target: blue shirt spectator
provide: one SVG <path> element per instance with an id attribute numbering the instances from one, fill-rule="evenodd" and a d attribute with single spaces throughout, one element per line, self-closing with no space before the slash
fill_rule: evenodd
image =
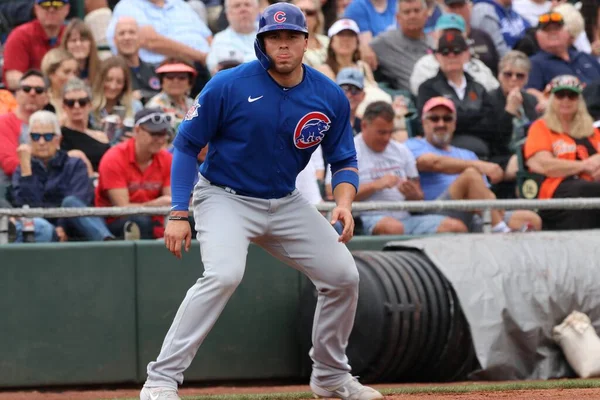
<path id="1" fill-rule="evenodd" d="M 449 150 L 445 150 L 435 147 L 423 138 L 412 138 L 405 142 L 405 144 L 416 159 L 424 154 L 433 153 L 437 155 L 455 158 L 465 160 L 478 160 L 478 157 L 472 151 L 452 146 L 449 146 Z M 452 184 L 459 174 L 451 174 L 428 172 L 419 172 L 421 187 L 424 193 L 425 200 L 435 200 Z"/>
<path id="2" fill-rule="evenodd" d="M 116 54 L 117 50 L 114 42 L 115 26 L 119 19 L 124 16 L 135 18 L 142 31 L 145 26 L 151 26 L 155 32 L 167 38 L 185 45 L 199 52 L 207 53 L 210 49 L 209 39 L 213 34 L 188 3 L 182 0 L 165 0 L 162 8 L 150 0 L 121 0 L 115 7 L 110 23 L 107 29 L 107 39 L 110 45 L 112 52 Z M 139 32 L 142 40 L 142 47 L 139 51 L 140 58 L 145 62 L 157 65 L 165 59 L 165 54 L 161 54 L 148 50 L 145 43 L 143 32 Z"/>
<path id="3" fill-rule="evenodd" d="M 570 48 L 568 51 L 568 61 L 542 50 L 531 57 L 531 70 L 526 88 L 531 88 L 543 91 L 548 83 L 555 77 L 561 75 L 573 75 L 578 77 L 580 81 L 589 84 L 600 79 L 600 65 L 594 57 L 586 53 Z"/>
<path id="4" fill-rule="evenodd" d="M 396 27 L 396 21 L 395 17 L 396 11 L 396 0 L 387 0 L 387 8 L 382 12 L 377 11 L 370 0 L 353 0 L 346 9 L 344 14 L 344 18 L 348 18 L 354 20 L 358 25 L 361 33 L 366 32 L 371 32 L 373 37 L 375 37 L 385 31 Z"/>

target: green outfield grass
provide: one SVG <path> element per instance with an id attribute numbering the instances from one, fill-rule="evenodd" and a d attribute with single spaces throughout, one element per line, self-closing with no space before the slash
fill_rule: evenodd
<path id="1" fill-rule="evenodd" d="M 520 381 L 504 383 L 468 384 L 417 386 L 383 389 L 380 391 L 385 395 L 417 394 L 436 393 L 445 394 L 490 391 L 530 390 L 553 389 L 571 389 L 600 388 L 600 379 L 572 379 L 568 380 L 532 381 Z M 248 394 L 244 394 L 185 396 L 181 399 L 188 400 L 272 400 L 281 399 L 285 400 L 306 399 L 312 398 L 312 394 L 308 392 L 292 392 L 290 393 Z M 137 400 L 137 398 L 119 399 L 120 400 Z"/>

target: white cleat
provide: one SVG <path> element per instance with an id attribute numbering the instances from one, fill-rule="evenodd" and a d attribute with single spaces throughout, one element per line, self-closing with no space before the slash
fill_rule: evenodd
<path id="1" fill-rule="evenodd" d="M 363 400 L 384 399 L 383 395 L 371 387 L 365 386 L 358 382 L 357 378 L 351 378 L 343 384 L 337 387 L 320 387 L 311 382 L 310 387 L 316 398 L 338 398 L 344 400 Z"/>
<path id="2" fill-rule="evenodd" d="M 164 387 L 151 388 L 143 387 L 140 393 L 140 400 L 181 400 L 177 393 L 176 389 Z"/>

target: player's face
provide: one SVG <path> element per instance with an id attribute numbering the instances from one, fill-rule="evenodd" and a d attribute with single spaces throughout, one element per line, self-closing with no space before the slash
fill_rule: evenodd
<path id="1" fill-rule="evenodd" d="M 376 152 L 383 152 L 386 148 L 390 141 L 394 130 L 394 126 L 393 121 L 389 121 L 379 116 L 370 121 L 363 120 L 361 124 L 362 134 L 364 141 L 370 149 Z"/>
<path id="2" fill-rule="evenodd" d="M 272 59 L 273 68 L 277 73 L 284 74 L 289 74 L 299 67 L 302 62 L 303 57 L 306 50 L 308 41 L 304 33 L 300 32 L 284 30 L 279 30 L 264 34 L 264 40 L 265 52 Z"/>

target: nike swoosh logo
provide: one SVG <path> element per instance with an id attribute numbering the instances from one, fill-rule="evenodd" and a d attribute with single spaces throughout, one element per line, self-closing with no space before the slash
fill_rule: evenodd
<path id="1" fill-rule="evenodd" d="M 338 392 L 339 395 L 343 397 L 341 398 L 347 398 L 349 395 L 349 393 L 347 388 L 342 388 L 344 389 L 339 389 Z"/>
<path id="2" fill-rule="evenodd" d="M 158 400 L 159 396 L 159 394 L 156 394 L 150 393 L 150 396 L 151 400 Z"/>
<path id="3" fill-rule="evenodd" d="M 264 95 L 259 97 L 253 98 L 250 96 L 248 98 L 248 102 L 251 103 L 256 101 L 264 97 Z"/>

